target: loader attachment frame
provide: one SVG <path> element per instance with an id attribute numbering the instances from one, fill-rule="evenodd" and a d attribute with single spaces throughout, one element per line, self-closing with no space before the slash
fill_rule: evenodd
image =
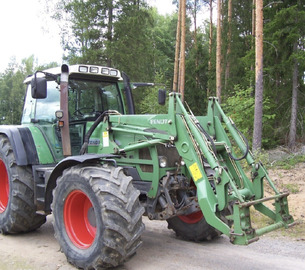
<path id="1" fill-rule="evenodd" d="M 292 216 L 289 213 L 287 199 L 288 193 L 279 193 L 261 162 L 256 163 L 245 139 L 235 126 L 232 120 L 225 115 L 218 102 L 217 98 L 209 98 L 208 114 L 205 119 L 197 118 L 191 112 L 187 112 L 180 99 L 179 95 L 175 93 L 170 99 L 170 105 L 169 114 L 171 114 L 171 107 L 176 106 L 176 120 L 178 135 L 177 133 L 178 140 L 176 144 L 179 153 L 183 158 L 188 168 L 197 187 L 198 202 L 207 222 L 212 226 L 220 231 L 230 237 L 231 242 L 235 244 L 245 245 L 257 240 L 260 235 L 282 227 L 286 228 L 294 224 Z M 275 223 L 264 228 L 252 229 L 250 209 L 251 206 L 264 215 L 270 218 Z M 251 179 L 248 178 L 239 161 L 240 159 L 234 157 L 234 151 L 230 140 L 225 130 L 226 127 L 233 141 L 244 154 L 244 157 L 251 169 Z M 233 205 L 233 215 L 226 217 L 233 221 L 232 229 L 225 223 L 221 220 L 219 212 L 231 206 L 229 205 Z M 264 197 L 264 183 L 269 184 L 275 195 L 268 198 Z M 207 162 L 215 172 L 212 180 L 208 178 L 205 172 L 205 162 Z M 263 203 L 267 201 L 274 201 L 275 210 L 272 210 Z M 211 187 L 211 181 L 215 187 L 214 192 Z M 183 129 L 183 125 L 186 128 L 187 132 Z"/>

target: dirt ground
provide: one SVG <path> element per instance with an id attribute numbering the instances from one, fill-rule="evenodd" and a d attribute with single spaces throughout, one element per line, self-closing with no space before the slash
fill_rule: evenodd
<path id="1" fill-rule="evenodd" d="M 298 223 L 297 227 L 299 227 L 293 231 L 298 231 L 301 233 L 295 233 L 294 237 L 299 239 L 305 241 L 305 163 L 299 163 L 292 169 L 287 170 L 283 169 L 268 170 L 269 175 L 275 184 L 277 188 L 281 191 L 286 191 L 290 193 L 288 197 L 289 207 L 290 213 Z"/>
<path id="2" fill-rule="evenodd" d="M 179 269 L 196 270 L 243 270 L 247 269 L 256 270 L 287 270 L 304 269 L 305 263 L 305 241 L 300 241 L 292 240 L 288 237 L 269 237 L 263 236 L 259 241 L 247 246 L 239 246 L 231 244 L 227 236 L 221 236 L 212 241 L 196 243 L 184 241 L 176 237 L 173 231 L 167 229 L 166 222 L 156 221 L 150 221 L 144 217 L 144 221 L 146 228 L 142 238 L 143 244 L 138 250 L 136 255 L 134 256 L 122 266 L 114 269 L 117 270 L 175 270 Z M 52 216 L 48 216 L 48 222 L 35 232 L 21 235 L 12 235 L 6 236 L 0 235 L 0 252 L 1 256 L 0 265 L 0 270 L 71 270 L 76 269 L 67 262 L 64 254 L 60 252 L 59 246 L 53 235 Z"/>
<path id="3" fill-rule="evenodd" d="M 219 270 L 236 270 L 243 269 L 260 270 L 277 269 L 281 270 L 294 269 L 305 269 L 305 183 L 304 179 L 305 171 L 305 163 L 299 163 L 295 168 L 287 170 L 282 169 L 268 170 L 271 178 L 275 183 L 279 190 L 290 191 L 289 200 L 290 212 L 299 224 L 287 230 L 283 230 L 261 237 L 259 241 L 248 246 L 236 246 L 231 244 L 227 236 L 222 236 L 210 242 L 194 243 L 177 239 L 173 231 L 167 229 L 167 222 L 151 221 L 144 217 L 146 229 L 143 235 L 143 245 L 130 260 L 115 270 L 148 270 L 161 269 L 174 270 L 178 269 L 199 270 Z M 76 269 L 67 262 L 64 254 L 60 252 L 60 248 L 53 235 L 52 216 L 49 216 L 46 224 L 36 231 L 26 234 L 4 236 L 0 234 L 0 270 L 71 270 Z"/>

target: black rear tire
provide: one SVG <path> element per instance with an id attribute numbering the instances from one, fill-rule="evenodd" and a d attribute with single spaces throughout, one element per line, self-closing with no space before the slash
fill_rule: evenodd
<path id="1" fill-rule="evenodd" d="M 200 241 L 211 240 L 221 234 L 220 232 L 208 224 L 205 219 L 201 212 L 201 211 L 185 216 L 176 216 L 167 220 L 168 224 L 168 228 L 174 230 L 177 236 L 189 241 L 193 241 L 198 242 Z"/>
<path id="2" fill-rule="evenodd" d="M 140 193 L 132 186 L 132 178 L 125 175 L 122 169 L 106 165 L 78 165 L 65 170 L 62 176 L 57 179 L 57 186 L 53 193 L 53 200 L 52 207 L 54 218 L 53 224 L 55 232 L 55 236 L 59 243 L 69 262 L 75 266 L 82 269 L 96 269 L 114 267 L 121 264 L 132 255 L 133 255 L 142 243 L 141 238 L 144 227 L 142 220 L 144 209 L 140 204 L 138 197 Z"/>
<path id="3" fill-rule="evenodd" d="M 34 181 L 32 175 L 31 168 L 28 166 L 17 166 L 14 153 L 8 138 L 3 135 L 0 135 L 0 232 L 4 234 L 11 234 L 31 231 L 36 229 L 46 222 L 46 217 L 43 215 L 36 214 L 36 208 L 34 202 Z"/>

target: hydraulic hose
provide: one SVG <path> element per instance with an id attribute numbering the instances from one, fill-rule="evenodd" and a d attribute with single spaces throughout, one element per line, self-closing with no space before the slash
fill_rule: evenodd
<path id="1" fill-rule="evenodd" d="M 88 148 L 89 140 L 92 134 L 96 128 L 103 120 L 106 114 L 108 114 L 108 111 L 106 111 L 102 113 L 95 121 L 86 134 L 84 138 L 84 142 L 80 151 L 80 155 L 87 153 Z"/>
<path id="2" fill-rule="evenodd" d="M 196 125 L 200 131 L 204 134 L 208 141 L 211 143 L 212 149 L 216 157 L 217 152 L 216 147 L 214 143 L 214 141 L 208 133 L 208 131 L 207 133 L 199 122 L 197 122 Z"/>
<path id="3" fill-rule="evenodd" d="M 247 155 L 249 151 L 249 146 L 248 141 L 240 130 L 236 127 L 234 123 L 232 125 L 241 137 L 243 140 L 246 146 L 246 150 L 243 156 L 239 158 L 234 157 L 230 152 L 229 155 L 233 160 L 238 161 L 242 160 L 242 159 L 246 158 Z"/>

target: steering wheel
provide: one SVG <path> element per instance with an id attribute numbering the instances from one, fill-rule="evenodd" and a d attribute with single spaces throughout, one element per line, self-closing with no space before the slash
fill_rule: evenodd
<path id="1" fill-rule="evenodd" d="M 95 111 L 94 107 L 84 107 L 80 108 L 74 111 L 73 115 L 77 116 L 78 115 L 84 116 L 87 113 L 91 113 L 95 112 Z"/>

